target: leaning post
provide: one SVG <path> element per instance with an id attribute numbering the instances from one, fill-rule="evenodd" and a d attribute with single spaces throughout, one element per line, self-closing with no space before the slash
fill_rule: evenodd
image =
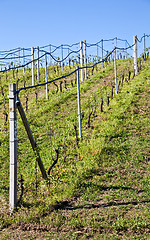
<path id="1" fill-rule="evenodd" d="M 12 83 L 10 83 L 9 86 L 9 116 L 10 134 L 9 140 L 10 144 L 10 176 L 9 201 L 9 206 L 10 214 L 17 205 L 17 125 L 16 106 L 16 84 Z"/>
<path id="2" fill-rule="evenodd" d="M 21 103 L 19 99 L 19 98 L 18 96 L 16 103 L 16 107 L 17 107 L 21 117 L 23 123 L 29 139 L 33 150 L 34 151 L 36 152 L 36 160 L 38 164 L 42 174 L 42 176 L 45 180 L 49 179 L 47 177 L 47 174 L 44 167 L 39 153 L 37 147 L 37 145 L 33 137 L 33 135 L 28 122 L 24 111 Z"/>

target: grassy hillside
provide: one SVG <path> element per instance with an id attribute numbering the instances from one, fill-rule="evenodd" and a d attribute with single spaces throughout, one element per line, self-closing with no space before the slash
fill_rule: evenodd
<path id="1" fill-rule="evenodd" d="M 9 176 L 9 136 L 8 121 L 6 121 L 6 112 L 8 115 L 8 100 L 4 101 L 4 95 L 7 96 L 8 82 L 18 80 L 7 77 L 7 81 L 4 73 L 1 77 L 1 110 L 0 155 L 1 159 L 0 166 L 1 183 L 0 188 L 1 197 L 0 233 L 1 239 L 110 239 L 149 239 L 150 233 L 150 226 L 149 209 L 150 205 L 149 150 L 149 89 L 150 67 L 149 61 L 142 63 L 142 69 L 134 79 L 132 60 L 118 60 L 117 65 L 119 92 L 117 96 L 112 95 L 112 87 L 114 83 L 113 63 L 107 63 L 104 70 L 100 65 L 93 71 L 88 71 L 88 79 L 81 83 L 82 132 L 82 139 L 77 139 L 78 127 L 78 122 L 75 75 L 69 77 L 62 83 L 63 89 L 56 94 L 57 87 L 51 84 L 49 88 L 49 100 L 45 100 L 45 91 L 44 87 L 32 90 L 28 90 L 20 92 L 20 99 L 24 108 L 45 168 L 47 170 L 55 159 L 55 148 L 59 152 L 57 164 L 51 170 L 48 183 L 43 180 L 36 162 L 36 157 L 32 150 L 21 120 L 18 113 L 18 197 L 20 193 L 19 179 L 21 173 L 24 180 L 24 192 L 21 202 L 14 214 L 10 216 L 8 212 Z M 49 69 L 49 79 L 61 73 L 53 73 L 53 69 Z M 27 69 L 26 78 L 30 85 L 31 77 L 31 72 Z M 24 80 L 21 76 L 21 69 L 20 71 L 19 87 L 24 86 Z M 129 69 L 132 73 L 129 78 Z M 43 74 L 41 70 L 41 82 Z M 66 68 L 66 72 L 71 70 Z M 60 81 L 56 84 L 60 86 Z"/>

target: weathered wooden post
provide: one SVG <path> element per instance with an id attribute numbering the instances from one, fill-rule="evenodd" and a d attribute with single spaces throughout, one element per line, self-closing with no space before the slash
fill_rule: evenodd
<path id="1" fill-rule="evenodd" d="M 32 62 L 32 87 L 34 84 L 34 48 L 32 46 L 31 50 Z"/>
<path id="2" fill-rule="evenodd" d="M 84 40 L 84 59 L 85 73 L 85 79 L 87 79 L 87 67 L 86 69 L 87 64 L 87 60 L 86 47 L 86 40 Z"/>
<path id="3" fill-rule="evenodd" d="M 37 83 L 39 83 L 39 46 L 37 46 Z"/>
<path id="4" fill-rule="evenodd" d="M 79 128 L 79 138 L 83 137 L 82 136 L 81 125 L 81 116 L 80 101 L 80 88 L 79 73 L 79 68 L 77 65 L 77 92 L 78 106 L 78 114 Z"/>
<path id="5" fill-rule="evenodd" d="M 47 179 L 47 176 L 44 166 L 37 148 L 37 145 L 33 137 L 32 132 L 31 130 L 28 122 L 24 111 L 20 101 L 19 98 L 19 96 L 16 102 L 16 105 L 20 114 L 22 120 L 26 131 L 31 144 L 33 150 L 35 151 L 36 155 L 36 160 L 39 166 L 40 170 L 42 174 L 42 177 L 45 179 Z"/>
<path id="6" fill-rule="evenodd" d="M 80 41 L 80 65 L 81 69 L 83 66 L 83 52 L 82 41 Z M 82 69 L 81 70 L 81 81 L 83 81 L 83 69 Z"/>
<path id="7" fill-rule="evenodd" d="M 134 70 L 136 76 L 137 73 L 137 35 L 134 35 L 133 38 L 133 51 L 134 65 Z"/>
<path id="8" fill-rule="evenodd" d="M 9 86 L 9 111 L 10 137 L 10 176 L 10 180 L 9 199 L 9 209 L 11 213 L 13 210 L 17 205 L 17 125 L 16 106 L 16 84 L 12 83 L 10 83 Z"/>
<path id="9" fill-rule="evenodd" d="M 45 53 L 45 78 L 46 84 L 47 82 L 47 57 Z M 46 98 L 48 101 L 48 85 L 47 83 L 46 86 Z"/>

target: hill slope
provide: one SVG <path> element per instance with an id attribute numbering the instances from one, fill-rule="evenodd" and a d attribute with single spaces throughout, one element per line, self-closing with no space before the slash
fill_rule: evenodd
<path id="1" fill-rule="evenodd" d="M 142 70 L 135 78 L 130 81 L 126 80 L 118 95 L 110 101 L 109 107 L 106 103 L 108 95 L 110 98 L 111 82 L 113 75 L 113 65 L 108 65 L 103 73 L 101 69 L 92 76 L 85 83 L 81 84 L 82 125 L 83 135 L 82 140 L 78 141 L 74 126 L 77 126 L 76 93 L 75 87 L 56 95 L 52 94 L 48 103 L 42 97 L 35 105 L 35 100 L 31 99 L 26 112 L 30 125 L 38 144 L 44 165 L 47 169 L 55 158 L 55 149 L 59 149 L 59 157 L 58 162 L 50 173 L 50 185 L 46 184 L 42 179 L 25 132 L 21 120 L 18 115 L 18 151 L 19 171 L 23 174 L 25 191 L 19 208 L 12 216 L 8 215 L 7 205 L 8 195 L 8 172 L 9 166 L 8 155 L 8 133 L 3 133 L 3 139 L 1 151 L 2 156 L 1 169 L 1 220 L 0 224 L 1 230 L 0 234 L 2 239 L 27 239 L 142 239 L 148 239 L 150 228 L 149 208 L 150 204 L 149 151 L 149 89 L 150 67 L 148 60 Z M 130 67 L 129 62 L 118 61 L 118 75 L 122 76 L 122 70 Z M 101 113 L 101 98 L 105 103 Z M 21 99 L 25 108 L 25 102 L 23 93 Z"/>

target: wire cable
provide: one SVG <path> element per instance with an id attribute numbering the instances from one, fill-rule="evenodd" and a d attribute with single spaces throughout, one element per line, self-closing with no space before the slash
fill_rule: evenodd
<path id="1" fill-rule="evenodd" d="M 0 71 L 0 72 L 4 72 L 9 70 L 13 70 L 24 67 L 30 64 L 34 61 L 36 61 L 42 58 L 46 54 L 50 56 L 55 62 L 60 63 L 66 60 L 71 54 L 75 53 L 75 54 L 79 53 L 80 49 L 76 51 L 71 49 L 69 48 L 72 47 L 77 45 L 80 43 L 76 43 L 71 45 L 66 44 L 58 46 L 50 45 L 50 44 L 40 48 L 43 48 L 49 46 L 56 48 L 54 50 L 50 52 L 43 50 L 40 49 L 39 52 L 44 53 L 38 58 L 31 61 L 26 58 L 33 56 L 31 54 L 18 56 L 17 57 L 17 52 L 18 54 L 23 50 L 31 51 L 31 48 L 17 48 L 7 51 L 0 51 L 0 55 L 5 55 L 4 57 L 0 57 L 1 66 L 2 65 L 7 64 L 11 64 L 10 63 L 2 61 L 1 63 L 1 60 L 13 60 L 20 59 L 24 58 L 24 60 L 29 61 L 25 64 L 22 64 L 22 65 Z M 92 44 L 86 43 L 86 46 L 89 47 L 97 46 L 97 47 L 102 49 L 102 47 L 97 44 L 101 43 L 102 41 L 104 42 L 113 41 L 116 39 L 120 41 L 125 41 L 128 45 L 128 47 L 124 48 L 119 47 L 115 47 L 115 49 L 122 51 L 124 51 L 130 49 L 134 46 L 134 44 L 130 45 L 127 40 L 122 39 L 118 38 L 113 38 L 111 39 L 103 40 L 103 39 L 94 44 Z M 66 56 L 66 57 L 60 60 L 55 56 L 52 55 L 55 51 L 61 48 L 62 50 L 65 49 L 66 51 L 66 48 L 64 47 L 68 46 L 69 47 L 67 50 L 70 51 Z M 145 35 L 144 33 L 144 37 L 143 35 L 140 40 L 137 37 L 137 41 L 141 43 L 143 38 L 146 37 L 150 37 L 150 35 Z M 14 56 L 12 57 L 8 57 L 9 55 L 13 55 L 14 53 Z M 107 54 L 108 52 L 108 51 L 104 49 L 103 49 Z M 34 49 L 36 49 L 35 47 Z M 80 57 L 79 55 L 78 57 Z"/>
<path id="2" fill-rule="evenodd" d="M 78 67 L 80 68 L 76 69 L 70 73 L 54 79 L 47 82 L 46 82 L 39 84 L 35 85 L 22 88 L 18 89 L 16 92 L 17 96 L 19 96 L 19 93 L 23 90 L 25 90 L 35 88 L 40 86 L 44 86 L 45 85 L 56 81 L 64 78 L 68 77 L 73 74 L 79 70 L 87 68 L 92 68 L 98 64 L 106 61 L 106 60 L 112 53 L 115 49 L 115 47 L 103 60 L 99 61 L 96 63 L 90 66 Z"/>

